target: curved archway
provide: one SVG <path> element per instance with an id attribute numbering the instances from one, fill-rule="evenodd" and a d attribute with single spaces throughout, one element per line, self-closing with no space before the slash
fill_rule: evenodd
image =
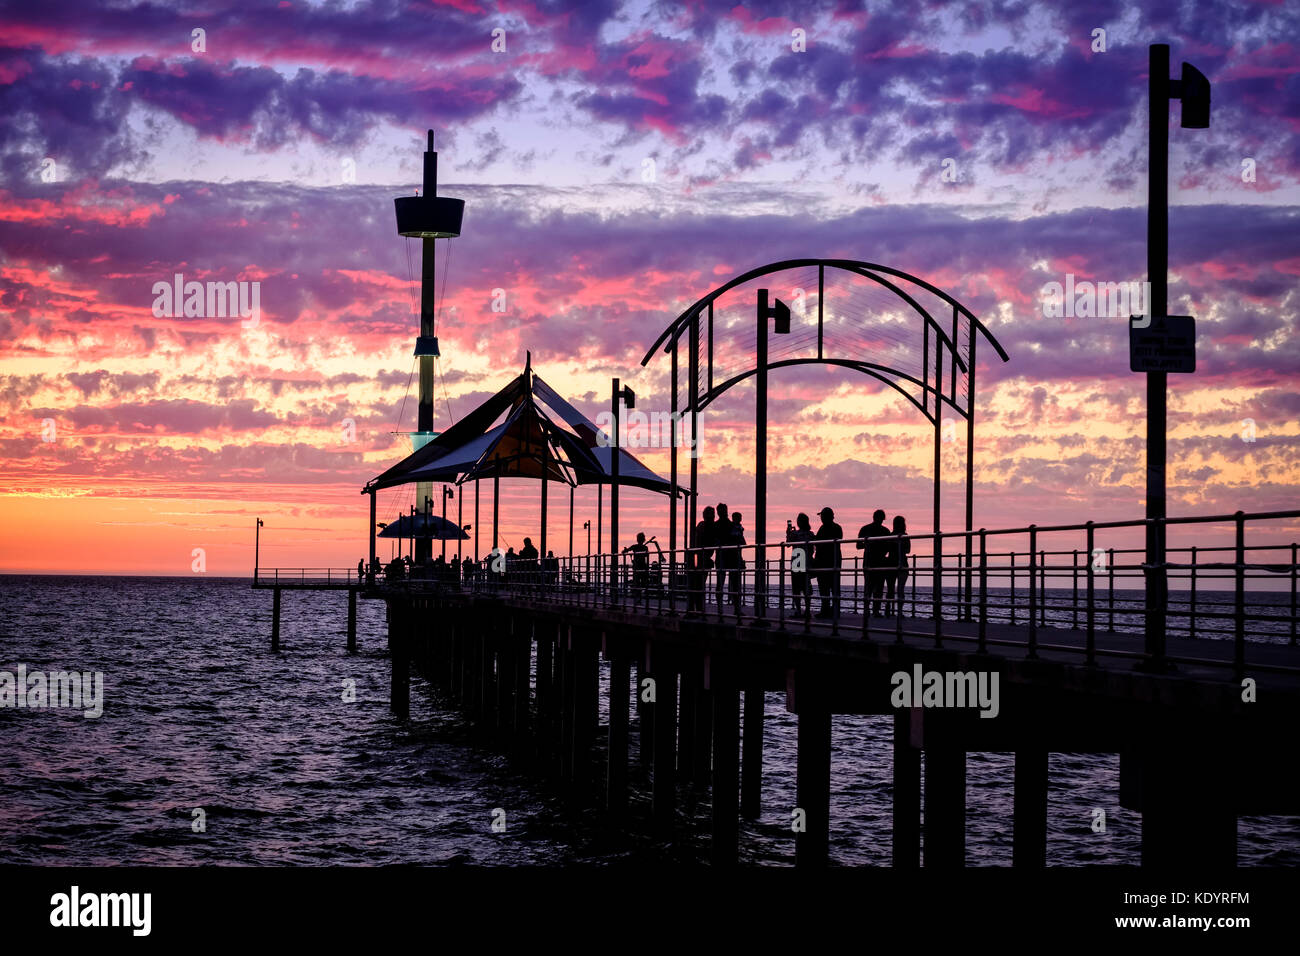
<path id="1" fill-rule="evenodd" d="M 670 356 L 672 423 L 670 482 L 675 493 L 679 483 L 678 453 L 682 418 L 688 419 L 691 438 L 698 437 L 698 415 L 727 390 L 754 375 L 758 380 L 756 401 L 755 538 L 760 560 L 766 536 L 766 412 L 768 371 L 811 363 L 845 367 L 876 378 L 904 396 L 934 426 L 933 529 L 941 530 L 941 448 L 945 438 L 945 408 L 966 422 L 965 489 L 965 530 L 972 530 L 977 344 L 981 337 L 1004 363 L 1010 359 L 1003 347 L 974 313 L 947 292 L 903 270 L 859 260 L 803 258 L 768 263 L 737 276 L 692 303 L 659 335 L 640 362 L 645 367 L 660 350 Z M 687 540 L 697 518 L 698 452 L 690 458 L 689 492 L 683 503 Z M 788 328 L 777 332 L 778 350 L 769 354 L 770 317 L 788 317 Z M 670 504 L 670 553 L 677 550 L 676 507 Z M 681 403 L 681 369 L 685 365 L 685 403 Z M 763 313 L 769 294 L 775 296 L 776 306 Z"/>

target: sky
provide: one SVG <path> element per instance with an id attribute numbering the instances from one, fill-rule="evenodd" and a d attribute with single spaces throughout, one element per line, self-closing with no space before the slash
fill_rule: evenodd
<path id="1" fill-rule="evenodd" d="M 1285 2 L 1105 3 L 588 2 L 75 2 L 0 2 L 0 572 L 250 575 L 256 519 L 262 517 L 261 566 L 354 566 L 368 546 L 365 482 L 405 456 L 416 420 L 412 349 L 418 326 L 420 249 L 396 232 L 392 198 L 416 193 L 427 129 L 436 130 L 440 194 L 465 200 L 463 235 L 437 244 L 440 356 L 435 428 L 441 430 L 518 374 L 525 362 L 590 417 L 608 407 L 611 377 L 630 385 L 645 412 L 670 409 L 667 357 L 640 360 L 681 311 L 737 274 L 788 258 L 845 258 L 892 266 L 942 289 L 977 315 L 1010 357 L 978 352 L 974 527 L 1139 519 L 1145 511 L 1145 380 L 1127 366 L 1127 316 L 1048 315 L 1049 283 L 1145 280 L 1147 45 L 1163 41 L 1212 81 L 1211 128 L 1183 130 L 1171 105 L 1169 312 L 1197 318 L 1197 373 L 1169 376 L 1169 514 L 1200 515 L 1292 509 L 1300 502 L 1300 349 L 1295 338 L 1300 262 L 1300 5 Z M 933 429 L 897 391 L 848 369 L 807 366 L 772 373 L 768 444 L 769 538 L 778 538 L 787 518 L 831 505 L 848 531 L 880 507 L 930 531 Z M 747 381 L 712 404 L 701 422 L 701 496 L 753 515 L 754 391 Z M 176 277 L 257 288 L 255 316 L 169 313 L 158 292 Z M 501 543 L 516 546 L 538 527 L 539 486 L 504 483 Z M 944 530 L 961 528 L 965 424 L 943 449 Z M 635 490 L 624 493 L 620 525 L 667 538 L 665 499 Z M 858 330 L 905 327 L 891 297 L 862 297 L 838 317 Z M 567 489 L 550 489 L 550 547 L 568 553 Z M 586 487 L 574 495 L 579 553 L 597 501 Z M 410 487 L 380 494 L 381 522 L 414 500 Z M 449 505 L 471 523 L 475 491 L 466 485 Z M 793 300 L 798 276 L 772 276 L 774 295 Z M 667 473 L 664 448 L 637 449 L 647 466 Z M 1286 521 L 1260 533 L 1291 542 L 1300 530 Z M 478 531 L 490 534 L 490 494 L 483 488 Z M 869 335 L 840 343 L 876 360 Z M 1219 526 L 1196 532 L 1202 546 L 1227 540 Z"/>

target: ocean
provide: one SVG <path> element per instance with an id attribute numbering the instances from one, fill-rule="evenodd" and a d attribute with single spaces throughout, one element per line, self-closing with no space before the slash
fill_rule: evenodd
<path id="1" fill-rule="evenodd" d="M 269 653 L 271 593 L 250 589 L 246 579 L 0 575 L 0 671 L 103 673 L 102 715 L 91 719 L 78 710 L 0 707 L 0 863 L 64 865 L 363 865 L 396 864 L 496 866 L 702 862 L 708 859 L 708 791 L 682 788 L 683 822 L 669 840 L 608 828 L 597 814 L 567 805 L 506 758 L 478 744 L 459 715 L 413 676 L 410 720 L 398 722 L 390 712 L 383 602 L 358 600 L 358 654 L 345 651 L 346 594 L 330 592 L 284 593 L 280 655 Z M 1050 759 L 1048 863 L 1057 866 L 1140 863 L 1140 815 L 1119 807 L 1118 755 L 1053 754 Z M 831 860 L 842 866 L 888 866 L 890 862 L 891 717 L 835 717 L 833 729 Z M 792 866 L 796 719 L 785 711 L 783 693 L 769 693 L 766 704 L 762 818 L 741 824 L 741 861 L 758 865 Z M 967 757 L 967 864 L 973 866 L 1011 865 L 1013 755 L 974 752 Z M 1239 821 L 1239 863 L 1244 866 L 1300 866 L 1300 820 L 1243 816 Z M 644 783 L 634 761 L 633 787 Z"/>

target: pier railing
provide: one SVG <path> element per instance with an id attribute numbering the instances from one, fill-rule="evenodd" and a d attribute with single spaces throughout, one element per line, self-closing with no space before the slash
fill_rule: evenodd
<path id="1" fill-rule="evenodd" d="M 326 585 L 343 586 L 361 584 L 363 578 L 356 567 L 296 567 L 292 568 L 276 567 L 255 569 L 254 584 L 261 586 L 283 586 Z"/>
<path id="2" fill-rule="evenodd" d="M 1085 632 L 1080 649 L 1090 664 L 1100 655 L 1150 657 L 1193 663 L 1226 662 L 1164 653 L 1162 633 L 1152 653 L 1151 631 L 1162 619 L 1167 636 L 1232 642 L 1234 671 L 1243 669 L 1247 642 L 1297 646 L 1297 542 L 1300 511 L 1286 511 L 1165 519 L 1167 595 L 1159 617 L 1149 614 L 1144 586 L 1146 577 L 1159 569 L 1147 567 L 1142 542 L 1148 524 L 1145 520 L 1100 522 L 876 537 L 869 553 L 864 539 L 846 538 L 834 542 L 842 557 L 838 569 L 824 566 L 827 542 L 779 542 L 708 549 L 708 567 L 695 567 L 700 549 L 605 553 L 548 559 L 549 563 L 492 556 L 462 574 L 461 586 L 479 590 L 525 592 L 535 599 L 586 606 L 638 607 L 649 613 L 731 618 L 840 633 L 852 627 L 871 637 L 915 635 L 922 620 L 938 646 L 953 638 L 975 641 L 980 649 L 1009 642 L 1028 646 L 1030 657 L 1045 649 L 1052 629 Z M 1098 634 L 1133 636 L 1132 642 L 1098 644 Z M 891 554 L 887 563 L 873 565 L 867 555 Z M 807 582 L 812 600 L 794 588 Z M 945 622 L 965 622 L 966 628 L 944 626 Z"/>

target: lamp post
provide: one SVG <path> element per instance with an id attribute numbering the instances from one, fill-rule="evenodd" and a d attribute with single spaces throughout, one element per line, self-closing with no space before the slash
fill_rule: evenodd
<path id="1" fill-rule="evenodd" d="M 757 315 L 759 327 L 757 337 L 757 368 L 755 448 L 755 516 L 756 524 L 755 543 L 756 547 L 754 588 L 755 592 L 756 624 L 766 625 L 766 447 L 768 387 L 768 318 L 774 319 L 774 333 L 787 335 L 790 331 L 790 311 L 788 306 L 778 299 L 772 299 L 769 306 L 769 290 L 761 288 L 758 292 Z"/>
<path id="2" fill-rule="evenodd" d="M 611 404 L 613 424 L 611 475 L 611 597 L 616 597 L 618 589 L 619 551 L 618 543 L 619 471 L 620 398 L 629 410 L 635 408 L 635 396 L 630 387 L 620 388 L 620 378 L 613 378 Z"/>
<path id="3" fill-rule="evenodd" d="M 463 495 L 458 498 L 458 525 L 462 532 L 469 529 L 463 523 L 463 509 L 464 497 Z M 458 535 L 457 542 L 457 559 L 458 565 L 462 560 L 462 542 L 464 539 L 462 535 Z"/>
<path id="4" fill-rule="evenodd" d="M 255 530 L 255 562 L 254 583 L 257 584 L 260 568 L 260 529 L 263 525 L 263 521 L 260 517 L 256 519 Z"/>
<path id="5" fill-rule="evenodd" d="M 448 498 L 454 497 L 454 491 L 449 487 L 445 485 L 442 488 L 442 516 L 445 529 L 446 517 L 446 503 Z M 446 540 L 443 536 L 442 543 L 442 558 L 445 564 L 446 556 Z"/>
<path id="6" fill-rule="evenodd" d="M 583 526 L 587 533 L 586 564 L 586 579 L 589 584 L 590 582 L 591 540 L 591 523 L 588 519 Z"/>
<path id="7" fill-rule="evenodd" d="M 1209 128 L 1210 81 L 1194 67 L 1184 61 L 1179 81 L 1170 79 L 1170 47 L 1166 44 L 1151 44 L 1149 55 L 1149 168 L 1147 269 L 1150 289 L 1147 324 L 1164 326 L 1167 311 L 1168 221 L 1168 128 L 1170 100 L 1182 100 L 1181 127 L 1186 128 Z M 1146 559 L 1144 571 L 1146 614 L 1146 665 L 1159 669 L 1165 668 L 1168 585 L 1166 561 L 1166 423 L 1167 371 L 1147 371 L 1146 476 Z"/>

